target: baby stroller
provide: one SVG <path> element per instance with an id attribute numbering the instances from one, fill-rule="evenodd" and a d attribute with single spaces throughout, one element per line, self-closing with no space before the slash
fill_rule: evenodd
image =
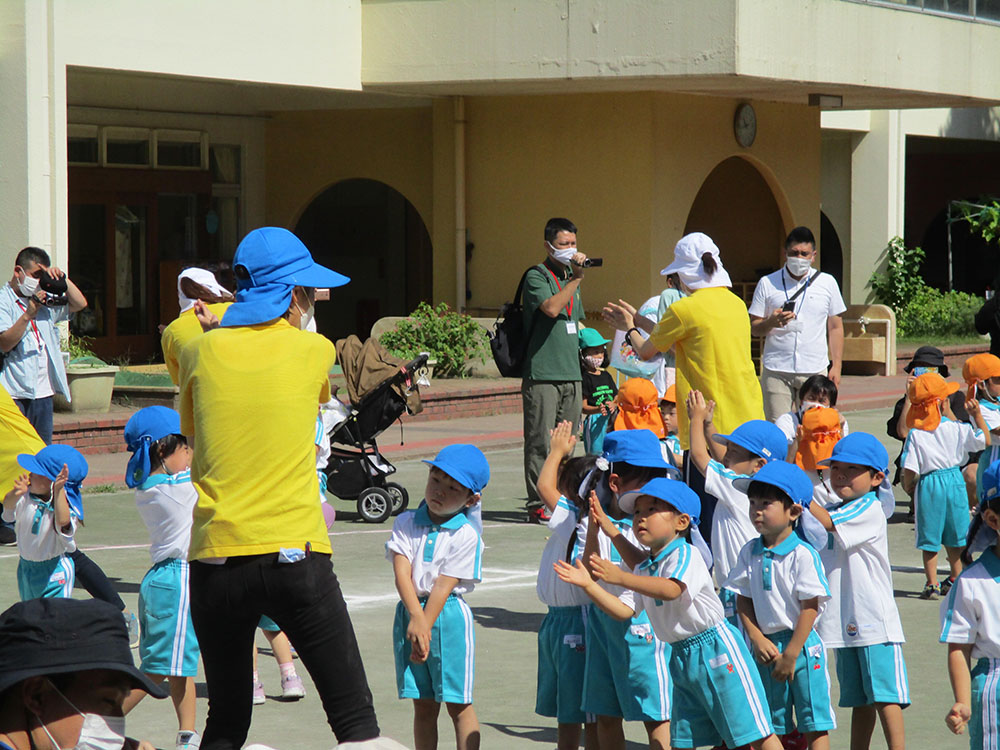
<path id="1" fill-rule="evenodd" d="M 337 355 L 344 374 L 351 406 L 330 429 L 331 454 L 325 470 L 328 479 L 327 490 L 341 499 L 356 500 L 358 513 L 368 523 L 382 523 L 390 516 L 401 512 L 408 506 L 408 492 L 400 485 L 385 479 L 397 470 L 378 450 L 376 438 L 405 412 L 415 414 L 422 410 L 416 378 L 419 370 L 425 367 L 428 355 L 423 353 L 408 363 L 389 354 L 373 337 L 363 343 L 354 335 L 336 342 Z"/>

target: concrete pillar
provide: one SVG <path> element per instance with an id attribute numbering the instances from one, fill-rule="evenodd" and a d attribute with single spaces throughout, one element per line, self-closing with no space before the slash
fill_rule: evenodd
<path id="1" fill-rule="evenodd" d="M 850 253 L 845 253 L 843 293 L 848 303 L 861 304 L 873 300 L 867 283 L 873 272 L 885 264 L 884 250 L 889 239 L 903 234 L 905 186 L 905 132 L 901 125 L 901 113 L 897 109 L 871 112 L 871 126 L 869 132 L 856 137 L 851 160 L 851 212 Z"/>
<path id="2" fill-rule="evenodd" d="M 37 0 L 8 0 L 0 3 L 0 110 L 0 262 L 0 279 L 6 278 L 17 252 L 26 245 L 38 246 L 50 253 L 55 263 L 65 265 L 66 225 L 66 118 L 65 67 L 55 65 L 51 29 L 51 3 Z"/>

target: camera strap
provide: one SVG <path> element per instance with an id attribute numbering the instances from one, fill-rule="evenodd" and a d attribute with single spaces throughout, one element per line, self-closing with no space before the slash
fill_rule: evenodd
<path id="1" fill-rule="evenodd" d="M 814 279 L 819 275 L 820 271 L 816 271 L 808 278 L 803 286 L 801 286 L 790 298 L 788 295 L 784 277 L 785 269 L 783 268 L 781 272 L 781 278 L 784 291 L 786 296 L 786 302 L 794 302 L 798 297 L 804 293 Z"/>
<path id="2" fill-rule="evenodd" d="M 40 332 L 34 319 L 30 319 L 30 324 L 35 336 L 39 348 L 42 348 L 43 344 L 42 338 Z M 27 312 L 27 308 L 19 299 L 15 299 L 16 304 L 20 307 L 23 312 Z"/>

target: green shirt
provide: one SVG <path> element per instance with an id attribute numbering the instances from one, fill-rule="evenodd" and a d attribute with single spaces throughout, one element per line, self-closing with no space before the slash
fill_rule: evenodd
<path id="1" fill-rule="evenodd" d="M 566 266 L 546 263 L 532 268 L 527 274 L 523 291 L 523 305 L 526 334 L 530 331 L 525 357 L 523 377 L 527 379 L 565 382 L 581 380 L 577 321 L 584 319 L 583 307 L 578 286 L 573 296 L 571 305 L 563 308 L 554 319 L 537 310 L 540 304 L 555 294 L 572 279 L 572 269 Z"/>

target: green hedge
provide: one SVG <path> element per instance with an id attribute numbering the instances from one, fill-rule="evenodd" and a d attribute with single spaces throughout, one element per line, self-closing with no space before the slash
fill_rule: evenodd
<path id="1" fill-rule="evenodd" d="M 984 301 L 976 296 L 956 291 L 942 292 L 934 288 L 924 286 L 897 313 L 897 332 L 900 337 L 925 337 L 962 336 L 975 335 L 974 318 Z"/>

